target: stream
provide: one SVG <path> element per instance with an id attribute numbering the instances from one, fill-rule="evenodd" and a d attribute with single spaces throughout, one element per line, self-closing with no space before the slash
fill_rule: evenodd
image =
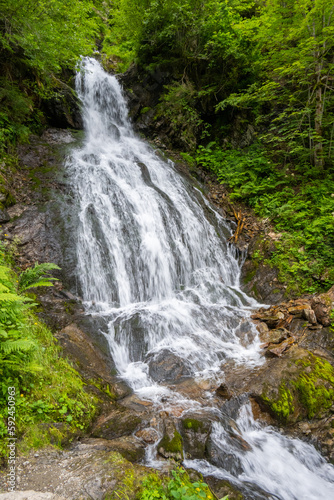
<path id="1" fill-rule="evenodd" d="M 72 150 L 66 165 L 78 209 L 78 220 L 76 231 L 77 273 L 79 292 L 84 299 L 86 313 L 103 318 L 108 327 L 103 331 L 118 373 L 141 399 L 152 402 L 157 413 L 162 410 L 177 417 L 190 413 L 207 414 L 212 421 L 211 441 L 216 460 L 186 459 L 183 465 L 209 475 L 228 480 L 243 492 L 245 499 L 305 500 L 334 498 L 334 468 L 321 457 L 314 447 L 296 439 L 292 439 L 254 420 L 249 401 L 240 401 L 237 410 L 229 411 L 217 405 L 211 389 L 224 381 L 222 368 L 226 362 L 256 366 L 263 363 L 258 335 L 249 315 L 261 305 L 243 293 L 240 287 L 242 257 L 228 241 L 233 232 L 230 224 L 210 205 L 201 192 L 179 173 L 172 162 L 163 158 L 135 134 L 130 123 L 125 99 L 117 79 L 105 72 L 95 59 L 85 58 L 76 79 L 78 94 L 83 104 L 85 131 L 84 144 Z M 156 444 L 147 449 L 146 464 L 160 468 L 164 462 L 157 454 Z M 199 387 L 197 396 L 190 388 Z"/>

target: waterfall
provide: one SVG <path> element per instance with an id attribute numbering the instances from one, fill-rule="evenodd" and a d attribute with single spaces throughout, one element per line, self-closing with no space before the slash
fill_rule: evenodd
<path id="1" fill-rule="evenodd" d="M 82 102 L 86 135 L 83 146 L 72 151 L 67 163 L 79 211 L 77 233 L 77 276 L 87 312 L 104 318 L 108 327 L 104 332 L 110 347 L 110 352 L 119 373 L 141 398 L 150 400 L 155 404 L 170 407 L 181 404 L 182 408 L 198 408 L 200 403 L 178 393 L 175 377 L 219 383 L 223 364 L 228 360 L 255 366 L 262 363 L 257 333 L 250 319 L 251 310 L 260 305 L 240 290 L 240 257 L 228 241 L 232 233 L 231 227 L 190 182 L 179 174 L 172 162 L 165 160 L 133 132 L 122 91 L 116 77 L 107 74 L 96 60 L 85 58 L 76 81 L 78 94 Z M 295 487 L 279 488 L 291 463 L 300 477 L 315 464 L 312 475 L 317 478 L 317 498 L 329 499 L 329 491 L 334 493 L 330 466 L 325 467 L 314 448 L 303 443 L 303 456 L 298 456 L 299 447 L 275 431 L 260 428 L 249 416 L 245 417 L 242 406 L 239 419 L 248 423 L 240 431 L 253 450 L 238 458 L 236 449 L 229 452 L 239 460 L 242 472 L 235 481 L 258 484 L 271 495 L 265 498 L 298 499 L 315 498 L 305 493 L 305 483 L 301 482 Z M 261 475 L 267 466 L 271 448 L 278 485 L 261 483 Z M 191 461 L 194 467 L 228 478 L 231 473 L 206 462 Z M 170 378 L 159 376 L 159 363 L 170 355 L 174 364 Z M 218 447 L 230 446 L 224 436 L 224 427 L 218 422 L 214 434 Z M 250 498 L 263 498 L 255 494 Z M 210 406 L 209 394 L 206 405 Z"/>

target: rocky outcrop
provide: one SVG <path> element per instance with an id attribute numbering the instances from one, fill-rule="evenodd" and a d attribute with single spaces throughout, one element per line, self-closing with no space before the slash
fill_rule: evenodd
<path id="1" fill-rule="evenodd" d="M 143 479 L 151 471 L 145 467 L 131 464 L 121 454 L 114 451 L 115 442 L 101 439 L 87 439 L 82 442 L 76 444 L 66 451 L 62 451 L 51 449 L 39 450 L 38 453 L 32 452 L 29 456 L 19 457 L 17 463 L 17 490 L 23 490 L 27 496 L 30 490 L 37 492 L 35 497 L 28 497 L 29 500 L 36 500 L 42 492 L 49 495 L 48 499 L 57 500 L 51 495 L 55 495 L 72 500 L 101 500 L 113 494 L 113 492 L 122 491 L 126 498 L 135 499 Z M 7 490 L 5 473 L 0 476 L 0 491 Z M 125 448 L 124 442 L 119 446 Z M 22 499 L 27 498 L 20 494 Z"/>

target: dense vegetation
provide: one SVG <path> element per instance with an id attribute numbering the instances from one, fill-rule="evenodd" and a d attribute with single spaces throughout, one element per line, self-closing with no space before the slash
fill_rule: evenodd
<path id="1" fill-rule="evenodd" d="M 19 438 L 18 445 L 21 450 L 44 445 L 51 441 L 60 445 L 65 437 L 69 438 L 79 430 L 83 430 L 88 426 L 97 410 L 97 399 L 85 392 L 83 383 L 79 375 L 60 354 L 60 349 L 57 345 L 52 334 L 38 319 L 34 313 L 35 303 L 25 292 L 34 287 L 52 285 L 51 271 L 58 267 L 52 264 L 42 264 L 29 268 L 17 275 L 8 261 L 8 251 L 1 245 L 0 252 L 0 371 L 1 378 L 0 393 L 0 461 L 8 452 L 6 437 L 11 433 L 11 420 L 15 429 L 14 435 Z M 9 398 L 16 404 L 8 405 Z"/>
<path id="2" fill-rule="evenodd" d="M 66 0 L 38 1 L 32 9 L 30 0 L 0 0 L 0 147 L 4 154 L 10 145 L 27 138 L 30 132 L 39 130 L 44 126 L 43 103 L 64 90 L 63 83 L 70 83 L 78 56 L 91 53 L 97 45 L 104 60 L 117 70 L 123 72 L 134 60 L 142 71 L 149 72 L 158 67 L 170 75 L 155 112 L 156 120 L 163 116 L 169 119 L 171 141 L 180 151 L 187 152 L 202 166 L 214 172 L 229 189 L 233 199 L 240 200 L 253 208 L 257 214 L 271 220 L 280 236 L 268 263 L 278 266 L 281 278 L 294 293 L 311 292 L 327 289 L 334 284 L 333 248 L 334 244 L 334 185 L 333 181 L 334 127 L 333 71 L 334 63 L 334 16 L 332 3 L 328 0 L 272 0 L 268 2 L 257 0 L 113 0 L 83 0 L 77 3 Z"/>
<path id="3" fill-rule="evenodd" d="M 179 149 L 190 152 L 198 164 L 213 171 L 230 190 L 232 199 L 239 200 L 254 208 L 256 214 L 270 219 L 281 236 L 268 263 L 278 266 L 281 278 L 293 293 L 312 292 L 330 288 L 334 283 L 334 219 L 333 147 L 334 133 L 333 71 L 334 67 L 334 15 L 332 2 L 328 0 L 249 1 L 189 0 L 150 1 L 118 0 L 111 33 L 105 40 L 106 51 L 121 56 L 126 63 L 133 59 L 147 71 L 158 65 L 172 73 L 171 82 L 165 89 L 156 116 L 167 115 L 177 138 Z"/>

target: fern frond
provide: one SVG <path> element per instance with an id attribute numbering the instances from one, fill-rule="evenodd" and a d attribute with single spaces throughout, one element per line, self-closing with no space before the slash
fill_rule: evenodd
<path id="1" fill-rule="evenodd" d="M 25 298 L 13 293 L 4 293 L 0 291 L 0 302 L 23 302 L 27 299 Z"/>
<path id="2" fill-rule="evenodd" d="M 19 277 L 19 283 L 18 287 L 21 292 L 26 290 L 35 286 L 52 286 L 51 280 L 52 281 L 57 279 L 50 276 L 51 270 L 61 270 L 56 264 L 50 263 L 44 263 L 40 264 L 36 263 L 34 267 L 26 269 Z"/>
<path id="3" fill-rule="evenodd" d="M 0 351 L 1 351 L 6 355 L 13 353 L 24 352 L 28 352 L 34 348 L 36 347 L 36 345 L 34 341 L 30 339 L 18 339 L 16 340 L 7 340 L 3 342 L 0 343 Z"/>

